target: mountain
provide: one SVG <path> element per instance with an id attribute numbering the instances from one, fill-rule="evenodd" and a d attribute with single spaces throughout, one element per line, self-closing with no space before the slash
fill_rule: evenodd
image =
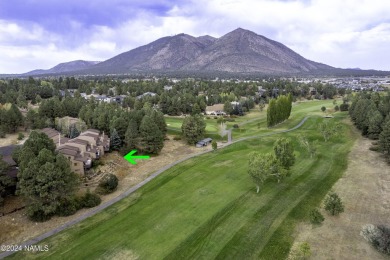
<path id="1" fill-rule="evenodd" d="M 28 76 L 40 75 L 49 74 L 58 74 L 67 72 L 78 71 L 86 69 L 91 67 L 101 62 L 97 61 L 93 61 L 75 60 L 77 61 L 73 61 L 62 63 L 61 63 L 50 69 L 46 70 L 41 69 L 35 70 L 23 74 L 21 75 Z"/>
<path id="2" fill-rule="evenodd" d="M 326 69 L 332 69 L 332 67 L 311 61 L 304 58 L 281 43 L 271 40 L 263 36 L 258 35 L 250 31 L 239 28 L 225 35 L 218 39 L 201 53 L 197 58 L 184 66 L 183 69 L 188 70 L 222 71 L 231 72 L 251 72 L 274 73 L 291 73 L 308 72 Z"/>
<path id="3" fill-rule="evenodd" d="M 183 33 L 173 36 L 163 37 L 151 43 L 118 55 L 110 59 L 100 63 L 90 69 L 98 73 L 125 73 L 130 71 L 134 72 L 139 71 L 150 71 L 179 70 L 184 66 L 196 58 L 209 46 L 216 40 L 210 36 L 199 37 L 197 38 Z"/>
<path id="4" fill-rule="evenodd" d="M 138 72 L 168 72 L 172 71 L 197 72 L 208 72 L 257 73 L 275 74 L 279 73 L 307 73 L 335 69 L 330 66 L 308 60 L 298 54 L 279 42 L 274 41 L 250 31 L 239 28 L 219 38 L 215 38 L 207 35 L 198 37 L 194 37 L 186 34 L 181 34 L 161 38 L 151 43 L 118 55 L 110 59 L 100 63 L 86 70 L 85 73 L 100 74 L 116 74 Z"/>
<path id="5" fill-rule="evenodd" d="M 306 59 L 283 44 L 242 28 L 239 28 L 219 38 L 207 35 L 196 37 L 183 33 L 158 39 L 148 44 L 120 54 L 103 62 L 75 61 L 60 64 L 49 70 L 36 70 L 20 76 L 55 74 L 84 75 L 130 74 L 137 75 L 144 75 L 150 73 L 166 75 L 170 74 L 180 76 L 184 75 L 191 76 L 197 75 L 214 76 L 218 74 L 224 75 L 231 74 L 254 75 L 264 74 L 269 75 L 293 75 L 300 74 L 321 76 L 322 75 L 349 76 L 354 75 L 361 76 L 365 75 L 388 74 L 387 72 L 346 69 L 340 69 Z"/>

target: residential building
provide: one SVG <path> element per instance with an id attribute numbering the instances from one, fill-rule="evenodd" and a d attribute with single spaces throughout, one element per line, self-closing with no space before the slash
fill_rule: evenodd
<path id="1" fill-rule="evenodd" d="M 40 130 L 55 142 L 57 151 L 62 154 L 70 161 L 71 170 L 82 175 L 84 174 L 85 170 L 90 168 L 93 160 L 98 159 L 106 152 L 109 151 L 110 144 L 110 140 L 106 134 L 100 134 L 100 131 L 93 129 L 88 129 L 80 134 L 78 137 L 71 139 L 60 136 L 62 135 L 57 130 L 49 128 L 45 128 Z"/>

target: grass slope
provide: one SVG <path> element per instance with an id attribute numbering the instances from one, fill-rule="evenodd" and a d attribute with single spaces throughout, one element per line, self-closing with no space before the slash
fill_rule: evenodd
<path id="1" fill-rule="evenodd" d="M 296 223 L 306 219 L 309 210 L 317 206 L 336 180 L 341 176 L 346 167 L 347 155 L 355 137 L 349 130 L 348 126 L 344 125 L 343 134 L 325 143 L 317 130 L 317 124 L 325 119 L 313 116 L 298 131 L 282 134 L 293 139 L 296 150 L 297 162 L 293 167 L 291 176 L 279 184 L 272 180 L 266 183 L 259 194 L 255 194 L 255 188 L 247 173 L 248 154 L 252 151 L 271 152 L 273 144 L 279 135 L 243 141 L 220 150 L 191 159 L 172 168 L 143 187 L 135 193 L 98 214 L 69 229 L 40 243 L 50 247 L 49 252 L 30 254 L 25 252 L 16 254 L 10 258 L 19 259 L 24 256 L 43 259 L 137 258 L 146 259 L 186 259 L 190 258 L 205 259 L 244 259 L 248 258 L 279 259 L 286 257 L 293 241 L 292 234 Z M 312 139 L 321 139 L 316 158 L 310 159 L 305 151 L 301 149 L 296 141 L 297 133 L 305 133 Z M 292 119 L 279 127 L 288 127 L 309 111 L 311 106 L 305 104 L 301 111 L 297 109 Z M 329 120 L 340 120 L 347 115 L 338 113 L 338 117 Z"/>

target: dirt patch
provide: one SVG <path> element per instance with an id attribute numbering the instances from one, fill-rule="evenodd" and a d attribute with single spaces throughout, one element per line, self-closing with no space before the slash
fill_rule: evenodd
<path id="1" fill-rule="evenodd" d="M 333 190 L 339 194 L 343 201 L 345 208 L 344 213 L 337 217 L 332 217 L 322 210 L 325 220 L 321 226 L 314 228 L 309 223 L 302 223 L 296 227 L 297 234 L 296 243 L 307 241 L 310 245 L 312 253 L 311 259 L 388 259 L 387 257 L 379 253 L 364 240 L 360 235 L 362 226 L 369 223 L 374 224 L 390 224 L 390 168 L 383 158 L 377 153 L 369 150 L 372 141 L 364 138 L 358 138 L 349 155 L 349 165 L 343 177 L 334 185 Z"/>
<path id="2" fill-rule="evenodd" d="M 30 133 L 31 132 L 23 131 L 19 131 L 18 133 L 8 134 L 7 133 L 5 138 L 0 138 L 0 147 L 5 146 L 11 145 L 20 144 L 24 143 L 25 140 L 27 140 Z M 18 140 L 18 136 L 19 132 L 23 134 L 25 136 L 23 140 Z"/>
<path id="3" fill-rule="evenodd" d="M 115 168 L 112 173 L 116 175 L 120 181 L 117 190 L 113 193 L 102 197 L 102 203 L 110 200 L 118 196 L 126 190 L 142 181 L 154 172 L 167 165 L 182 158 L 186 157 L 191 154 L 199 153 L 206 150 L 211 150 L 211 145 L 206 147 L 198 148 L 186 145 L 183 141 L 172 141 L 173 136 L 169 136 L 169 140 L 164 142 L 164 147 L 159 156 L 152 157 L 148 160 L 137 160 L 137 165 L 133 165 L 124 160 L 122 156 L 115 152 L 107 154 L 103 157 L 103 161 L 108 162 L 114 162 Z M 25 210 L 21 210 L 17 212 L 1 217 L 0 218 L 0 244 L 19 244 L 24 241 L 40 235 L 80 216 L 93 209 L 82 209 L 72 216 L 64 217 L 54 217 L 49 221 L 41 223 L 36 223 L 28 220 L 25 214 Z"/>

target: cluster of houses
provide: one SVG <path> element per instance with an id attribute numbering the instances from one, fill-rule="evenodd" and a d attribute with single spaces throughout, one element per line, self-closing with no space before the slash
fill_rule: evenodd
<path id="1" fill-rule="evenodd" d="M 99 159 L 105 152 L 109 151 L 110 145 L 110 140 L 106 134 L 100 134 L 100 131 L 93 129 L 89 129 L 81 133 L 78 137 L 71 139 L 60 136 L 62 135 L 57 130 L 50 128 L 45 128 L 40 131 L 45 134 L 54 141 L 57 151 L 63 155 L 69 160 L 72 171 L 79 174 L 83 176 L 86 170 L 90 168 L 92 164 L 92 160 Z"/>

